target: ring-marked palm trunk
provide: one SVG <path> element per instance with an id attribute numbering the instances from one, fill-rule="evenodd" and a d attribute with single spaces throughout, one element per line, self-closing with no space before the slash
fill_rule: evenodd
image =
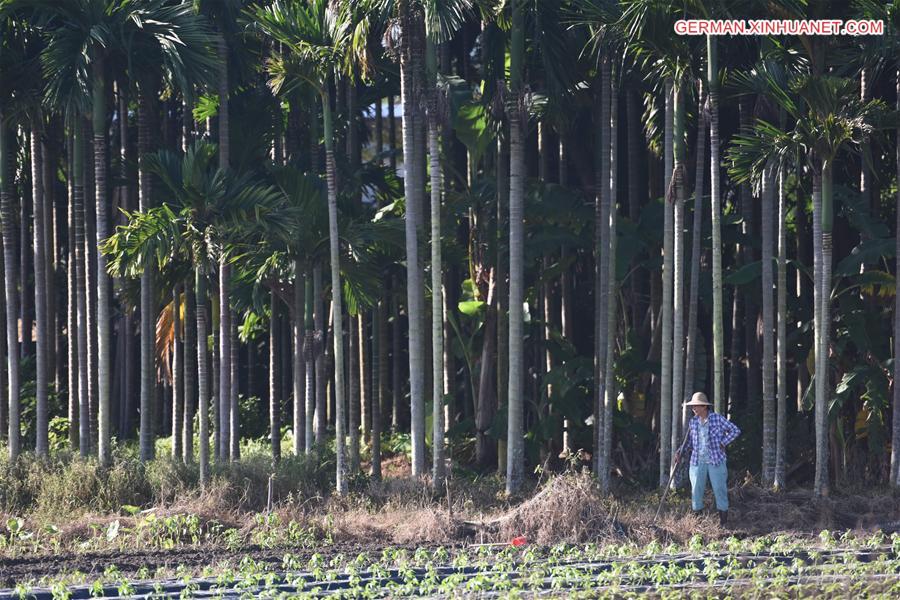
<path id="1" fill-rule="evenodd" d="M 281 333 L 280 326 L 280 314 L 277 295 L 274 290 L 270 292 L 270 319 L 269 342 L 269 396 L 270 438 L 272 459 L 275 464 L 281 459 L 280 418 L 280 405 L 278 357 L 278 338 Z"/>
<path id="2" fill-rule="evenodd" d="M 523 339 L 524 267 L 524 203 L 526 170 L 524 126 L 526 117 L 524 103 L 523 82 L 525 42 L 523 0 L 513 0 L 510 57 L 510 85 L 512 106 L 509 112 L 510 144 L 509 247 L 509 359 L 506 494 L 516 494 L 523 484 L 525 467 L 524 428 L 524 375 L 525 359 Z"/>
<path id="3" fill-rule="evenodd" d="M 724 366 L 723 297 L 721 221 L 720 176 L 720 148 L 718 100 L 719 96 L 718 79 L 717 44 L 715 36 L 707 35 L 708 78 L 709 97 L 710 159 L 712 268 L 713 338 L 713 382 L 714 408 L 716 412 L 722 413 L 724 408 Z"/>
<path id="4" fill-rule="evenodd" d="M 8 448 L 10 460 L 14 460 L 18 457 L 21 447 L 19 389 L 18 299 L 16 257 L 16 204 L 13 186 L 13 162 L 15 154 L 13 147 L 14 136 L 12 130 L 4 120 L 4 115 L 0 114 L 0 213 L 2 220 L 2 237 L 4 260 L 4 279 L 6 306 L 7 366 L 8 371 L 7 390 Z"/>
<path id="5" fill-rule="evenodd" d="M 607 334 L 608 329 L 609 271 L 608 253 L 609 249 L 609 219 L 610 115 L 610 60 L 605 56 L 602 60 L 599 82 L 600 89 L 596 99 L 599 109 L 599 139 L 595 159 L 597 168 L 595 191 L 595 238 L 597 245 L 595 256 L 596 271 L 595 276 L 595 368 L 596 378 L 594 408 L 595 450 L 595 471 L 601 480 L 607 467 L 604 463 L 603 449 L 605 445 L 604 434 L 605 398 L 607 378 L 606 366 Z"/>
<path id="6" fill-rule="evenodd" d="M 900 294 L 895 294 L 894 321 L 894 375 L 893 402 L 892 443 L 890 482 L 894 487 L 900 487 L 900 385 L 897 384 L 900 380 L 900 342 Z M 900 126 L 896 131 L 896 167 L 897 181 L 900 181 Z M 897 231 L 900 232 L 900 186 L 898 186 L 896 201 L 896 219 Z M 900 273 L 900 233 L 896 237 L 896 261 L 897 273 Z M 897 109 L 900 113 L 900 67 L 896 72 Z"/>
<path id="7" fill-rule="evenodd" d="M 101 465 L 108 465 L 110 461 L 110 447 L 111 369 L 111 334 L 110 325 L 112 317 L 109 303 L 111 287 L 110 277 L 107 271 L 107 256 L 102 252 L 96 252 L 97 302 L 97 346 L 98 358 L 97 362 L 98 442 L 97 452 Z M 103 242 L 109 235 L 108 228 L 107 194 L 108 184 L 107 160 L 106 83 L 103 60 L 97 60 L 93 66 L 93 90 L 92 101 L 93 149 L 95 186 L 96 236 L 98 244 Z M 173 438 L 177 437 L 173 429 Z"/>
<path id="8" fill-rule="evenodd" d="M 820 297 L 818 309 L 819 317 L 816 324 L 819 331 L 816 340 L 816 390 L 815 404 L 816 460 L 814 492 L 817 496 L 827 496 L 829 492 L 829 431 L 828 410 L 830 389 L 828 367 L 831 283 L 833 187 L 832 159 L 828 159 L 821 167 L 819 198 L 819 231 L 820 241 L 815 250 L 819 257 L 819 277 L 815 283 Z M 813 205 L 816 206 L 815 189 L 814 185 Z"/>
<path id="9" fill-rule="evenodd" d="M 325 366 L 325 326 L 322 281 L 322 265 L 317 262 L 313 268 L 313 283 L 314 321 L 315 333 L 314 337 L 315 369 L 315 442 L 319 444 L 324 443 L 325 439 L 327 422 L 327 408 L 326 385 L 327 378 Z"/>
<path id="10" fill-rule="evenodd" d="M 196 343 L 197 359 L 198 405 L 199 422 L 198 427 L 199 461 L 201 486 L 205 487 L 209 480 L 209 453 L 210 445 L 209 422 L 209 367 L 207 306 L 207 284 L 205 276 L 199 269 L 195 269 L 195 286 L 197 345 Z"/>
<path id="11" fill-rule="evenodd" d="M 298 260 L 294 260 L 295 276 L 293 291 L 292 329 L 293 405 L 292 424 L 293 438 L 292 450 L 294 455 L 299 456 L 305 449 L 305 413 L 306 405 L 305 390 L 305 376 L 306 370 L 305 365 L 304 342 L 305 336 L 304 319 L 305 281 L 301 274 L 301 266 Z"/>
<path id="12" fill-rule="evenodd" d="M 775 347 L 774 333 L 775 325 L 773 283 L 773 267 L 775 183 L 774 169 L 770 166 L 765 170 L 762 180 L 761 209 L 762 259 L 762 309 L 763 335 L 762 370 L 763 408 L 762 480 L 765 485 L 773 485 L 775 478 L 776 450 Z"/>
<path id="13" fill-rule="evenodd" d="M 401 90 L 403 108 L 402 123 L 404 172 L 407 287 L 407 296 L 409 351 L 410 408 L 412 452 L 412 475 L 417 478 L 425 474 L 425 428 L 424 389 L 425 381 L 423 316 L 424 312 L 423 275 L 420 267 L 419 230 L 420 214 L 424 201 L 424 181 L 419 180 L 418 157 L 416 142 L 416 124 L 420 117 L 419 101 L 421 90 L 417 65 L 421 65 L 422 41 L 421 36 L 422 22 L 422 12 L 413 7 L 411 0 L 400 0 L 401 32 L 402 37 L 400 58 Z"/>
<path id="14" fill-rule="evenodd" d="M 430 164 L 431 202 L 431 232 L 432 346 L 432 367 L 433 471 L 432 485 L 435 490 L 441 490 L 446 476 L 445 460 L 446 460 L 444 421 L 444 344 L 443 337 L 444 319 L 442 279 L 441 226 L 441 208 L 443 192 L 443 176 L 440 155 L 440 131 L 441 125 L 437 93 L 437 50 L 436 45 L 429 37 L 426 41 L 426 56 L 429 86 L 428 97 L 428 137 Z"/>
<path id="15" fill-rule="evenodd" d="M 777 287 L 777 341 L 776 346 L 777 394 L 776 442 L 774 480 L 773 485 L 776 490 L 784 489 L 786 482 L 786 473 L 787 381 L 787 276 L 786 251 L 787 245 L 786 222 L 786 198 L 784 186 L 784 176 L 780 173 L 778 181 L 778 197 L 777 234 L 778 240 Z"/>
<path id="16" fill-rule="evenodd" d="M 670 457 L 674 456 L 681 441 L 683 375 L 684 361 L 684 217 L 685 191 L 685 165 L 686 153 L 684 137 L 685 127 L 685 99 L 682 92 L 683 82 L 679 81 L 673 89 L 673 98 L 674 102 L 673 145 L 675 200 L 673 208 L 673 296 L 672 358 L 671 419 Z"/>
<path id="17" fill-rule="evenodd" d="M 605 373 L 603 407 L 603 443 L 601 447 L 601 469 L 599 475 L 601 491 L 610 492 L 610 481 L 614 406 L 616 399 L 616 392 L 614 372 L 614 354 L 617 325 L 617 308 L 618 288 L 616 280 L 617 222 L 617 177 L 618 93 L 613 80 L 611 79 L 609 93 L 610 116 L 608 141 L 609 147 L 609 212 L 607 255 L 604 260 L 607 266 L 607 279 L 606 327 Z"/>
<path id="18" fill-rule="evenodd" d="M 182 430 L 183 446 L 183 462 L 190 465 L 193 461 L 193 418 L 196 405 L 198 376 L 197 369 L 198 350 L 196 300 L 194 282 L 186 281 L 184 286 L 185 290 L 184 329 L 184 346 L 183 350 L 184 362 L 184 405 Z"/>
<path id="19" fill-rule="evenodd" d="M 304 278 L 305 284 L 305 337 L 303 351 L 305 355 L 305 398 L 306 402 L 305 415 L 305 437 L 304 452 L 309 453 L 312 449 L 314 441 L 314 418 L 316 410 L 316 381 L 314 353 L 315 334 L 313 307 L 313 284 L 308 271 Z"/>
<path id="20" fill-rule="evenodd" d="M 659 486 L 665 486 L 668 481 L 671 446 L 672 418 L 672 384 L 673 366 L 672 362 L 673 336 L 673 293 L 674 209 L 675 191 L 673 187 L 673 156 L 674 104 L 672 96 L 672 84 L 669 80 L 665 87 L 665 147 L 664 170 L 665 183 L 662 288 L 662 318 L 660 412 L 660 429 Z"/>
<path id="21" fill-rule="evenodd" d="M 684 384 L 682 398 L 686 403 L 693 393 L 697 343 L 698 339 L 698 315 L 700 272 L 700 259 L 702 251 L 703 211 L 703 202 L 705 183 L 706 141 L 708 125 L 708 111 L 705 105 L 706 99 L 701 90 L 699 105 L 699 119 L 697 140 L 692 233 L 692 246 L 689 299 L 688 304 L 688 325 L 686 341 Z M 682 411 L 682 425 L 686 424 L 684 420 L 685 413 Z"/>
<path id="22" fill-rule="evenodd" d="M 331 102 L 327 90 L 323 97 L 323 114 L 326 155 L 326 172 L 328 195 L 329 237 L 332 302 L 334 367 L 334 387 L 336 442 L 336 491 L 339 496 L 346 493 L 344 443 L 345 430 L 344 421 L 345 389 L 343 334 L 343 322 L 342 291 L 340 279 L 340 250 L 338 224 L 336 166 L 334 152 L 334 138 Z"/>
<path id="23" fill-rule="evenodd" d="M 45 458 L 49 453 L 48 418 L 49 359 L 50 344 L 48 313 L 48 288 L 45 232 L 44 190 L 43 183 L 43 157 L 41 137 L 41 121 L 36 117 L 33 121 L 31 136 L 31 164 L 33 199 L 35 278 L 36 360 L 36 386 L 35 391 L 36 407 L 36 454 Z"/>
<path id="24" fill-rule="evenodd" d="M 155 323 L 156 319 L 154 281 L 156 268 L 152 258 L 147 258 L 142 271 L 140 285 L 141 334 L 140 347 L 140 457 L 143 462 L 154 458 L 154 442 L 153 419 L 156 374 L 155 363 Z M 151 130 L 150 113 L 152 104 L 149 100 L 149 94 L 155 94 L 155 87 L 147 86 L 151 89 L 142 89 L 139 93 L 138 120 L 139 172 L 139 211 L 146 212 L 151 206 L 151 176 L 143 164 L 143 157 L 151 151 L 150 144 Z M 88 364 L 81 361 L 79 350 L 79 365 Z M 81 342 L 79 332 L 79 347 Z"/>
<path id="25" fill-rule="evenodd" d="M 82 124 L 79 120 L 73 119 L 74 136 L 73 145 L 73 168 L 75 180 L 73 187 L 74 237 L 75 241 L 75 295 L 77 320 L 76 329 L 78 362 L 79 434 L 79 449 L 81 457 L 86 457 L 90 452 L 90 433 L 88 349 L 86 270 L 85 242 L 84 171 L 84 150 Z M 145 417 L 142 402 L 142 436 L 144 431 L 143 426 Z M 149 427 L 150 412 L 148 408 L 146 415 Z M 142 442 L 141 456 L 144 457 Z"/>

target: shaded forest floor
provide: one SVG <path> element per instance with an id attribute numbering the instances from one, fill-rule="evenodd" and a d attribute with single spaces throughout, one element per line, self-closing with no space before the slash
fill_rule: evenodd
<path id="1" fill-rule="evenodd" d="M 531 546 L 548 547 L 560 544 L 620 545 L 635 548 L 733 540 L 788 538 L 813 545 L 824 539 L 859 538 L 900 532 L 900 497 L 886 490 L 874 490 L 865 495 L 839 493 L 815 503 L 807 490 L 772 493 L 749 481 L 733 485 L 730 491 L 732 503 L 728 527 L 720 527 L 714 509 L 699 517 L 692 514 L 687 489 L 669 495 L 659 520 L 654 522 L 660 492 L 618 490 L 616 497 L 602 496 L 589 474 L 560 474 L 530 484 L 530 489 L 519 498 L 505 498 L 501 479 L 495 477 L 455 478 L 437 493 L 425 481 L 410 480 L 404 460 L 395 456 L 386 464 L 386 478 L 378 483 L 361 477 L 351 482 L 351 492 L 344 498 L 317 495 L 282 473 L 271 476 L 273 503 L 268 507 L 269 476 L 253 470 L 251 456 L 240 474 L 221 472 L 202 493 L 180 480 L 177 471 L 158 473 L 148 470 L 128 481 L 117 481 L 130 471 L 93 473 L 87 462 L 74 474 L 49 468 L 28 510 L 11 511 L 10 489 L 5 491 L 0 544 L 0 588 L 66 573 L 101 574 L 112 567 L 120 573 L 199 572 L 205 566 L 249 559 L 274 564 L 284 560 L 287 552 L 304 561 L 318 553 L 324 557 L 402 549 L 457 549 L 490 544 L 507 547 L 512 540 Z M 152 505 L 127 503 L 129 486 L 147 484 Z M 286 466 L 298 477 L 316 480 L 322 474 L 301 463 Z"/>

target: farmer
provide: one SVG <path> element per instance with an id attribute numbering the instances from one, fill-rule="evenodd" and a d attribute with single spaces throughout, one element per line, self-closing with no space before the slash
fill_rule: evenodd
<path id="1" fill-rule="evenodd" d="M 703 508 L 707 477 L 711 484 L 720 518 L 720 525 L 726 525 L 728 509 L 726 447 L 741 434 L 739 428 L 721 415 L 711 411 L 711 404 L 704 393 L 696 392 L 685 406 L 690 406 L 694 414 L 689 423 L 689 431 L 684 448 L 684 452 L 691 452 L 689 475 L 692 488 L 692 508 L 697 514 Z M 681 457 L 680 449 L 675 456 L 676 463 Z"/>

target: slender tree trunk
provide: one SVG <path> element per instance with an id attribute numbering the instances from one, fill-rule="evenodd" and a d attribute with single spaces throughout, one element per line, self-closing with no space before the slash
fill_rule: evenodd
<path id="1" fill-rule="evenodd" d="M 44 201 L 43 172 L 43 158 L 41 138 L 41 120 L 34 118 L 31 135 L 31 161 L 34 237 L 35 283 L 36 349 L 36 415 L 36 455 L 46 457 L 49 453 L 48 429 L 49 375 L 49 333 L 47 309 L 48 305 L 47 264 L 45 253 L 45 221 L 46 217 Z"/>
<path id="2" fill-rule="evenodd" d="M 510 187 L 509 169 L 510 165 L 510 153 L 509 140 L 503 137 L 498 143 L 498 158 L 496 171 L 497 183 L 497 235 L 496 266 L 497 272 L 494 296 L 496 320 L 496 372 L 497 386 L 496 409 L 500 409 L 506 403 L 508 396 L 509 372 L 509 317 L 508 313 L 509 301 L 508 283 L 509 261 L 508 219 Z M 506 472 L 506 448 L 504 440 L 497 440 L 497 471 L 502 474 Z M 484 425 L 485 431 L 490 427 L 489 423 Z M 492 333 L 486 330 L 486 336 Z"/>
<path id="3" fill-rule="evenodd" d="M 220 342 L 220 331 L 219 327 L 220 315 L 218 272 L 218 267 L 212 277 L 212 284 L 210 292 L 210 317 L 209 326 L 212 332 L 211 374 L 210 372 L 212 393 L 211 399 L 212 405 L 213 451 L 215 462 L 222 460 L 221 452 L 222 442 L 222 430 L 220 417 L 221 411 L 220 380 L 221 361 Z"/>
<path id="4" fill-rule="evenodd" d="M 900 294 L 895 294 L 894 323 L 894 365 L 893 408 L 890 483 L 895 487 L 900 487 Z M 896 201 L 896 230 L 898 234 L 896 238 L 896 273 L 900 273 L 900 186 L 898 186 Z M 897 181 L 900 181 L 900 126 L 896 131 L 896 169 Z M 897 110 L 900 111 L 900 67 L 896 72 Z"/>
<path id="5" fill-rule="evenodd" d="M 667 81 L 665 89 L 666 98 L 665 117 L 665 154 L 664 175 L 665 179 L 663 259 L 662 284 L 662 327 L 660 413 L 660 447 L 659 486 L 665 486 L 668 480 L 671 451 L 672 417 L 673 341 L 673 298 L 674 240 L 674 203 L 673 172 L 674 105 L 671 81 Z"/>
<path id="6" fill-rule="evenodd" d="M 389 375 L 388 354 L 387 296 L 383 294 L 378 303 L 376 311 L 376 321 L 373 329 L 376 342 L 376 351 L 373 355 L 376 363 L 373 368 L 377 374 L 377 385 L 373 401 L 372 422 L 372 457 L 371 476 L 376 482 L 382 478 L 381 459 L 381 441 L 382 425 L 384 421 L 384 408 L 387 402 L 387 383 Z"/>
<path id="7" fill-rule="evenodd" d="M 292 329 L 293 387 L 293 420 L 292 424 L 293 454 L 299 456 L 306 446 L 306 431 L 305 427 L 306 399 L 305 395 L 306 387 L 305 342 L 305 329 L 304 325 L 305 313 L 304 307 L 305 295 L 305 280 L 302 276 L 302 270 L 299 260 L 294 261 L 295 274 L 292 319 Z"/>
<path id="8" fill-rule="evenodd" d="M 85 191 L 84 203 L 85 215 L 85 278 L 87 309 L 87 319 L 86 323 L 88 346 L 87 360 L 88 378 L 89 416 L 90 453 L 95 454 L 98 449 L 99 428 L 98 417 L 98 364 L 99 360 L 98 349 L 97 309 L 98 303 L 96 270 L 98 249 L 96 230 L 97 223 L 95 206 L 96 190 L 96 181 L 94 163 L 90 160 L 94 154 L 90 137 L 86 135 L 83 141 L 84 145 Z M 84 119 L 84 130 L 86 134 L 91 131 L 90 119 Z"/>
<path id="9" fill-rule="evenodd" d="M 366 312 L 360 311 L 358 317 L 359 361 L 360 379 L 359 383 L 360 389 L 360 404 L 361 438 L 364 443 L 370 442 L 371 423 L 372 417 L 371 401 L 372 397 L 371 388 L 371 365 L 369 357 L 370 353 L 370 341 L 367 336 Z"/>
<path id="10" fill-rule="evenodd" d="M 829 365 L 828 353 L 829 349 L 831 275 L 832 245 L 832 203 L 833 199 L 832 166 L 830 161 L 824 164 L 822 168 L 819 195 L 819 233 L 821 241 L 818 253 L 820 257 L 819 277 L 817 281 L 817 288 L 820 296 L 819 307 L 820 316 L 818 326 L 819 331 L 816 356 L 816 389 L 815 406 L 816 428 L 816 463 L 814 489 L 816 496 L 829 496 L 828 448 L 829 435 L 828 408 L 831 390 L 828 371 Z M 813 205 L 816 206 L 815 189 Z"/>
<path id="11" fill-rule="evenodd" d="M 322 268 L 321 263 L 316 263 L 313 268 L 314 325 L 315 329 L 314 345 L 315 357 L 315 440 L 317 444 L 322 444 L 325 440 L 327 421 L 326 378 L 324 351 L 325 345 L 324 317 L 323 309 Z"/>
<path id="12" fill-rule="evenodd" d="M 231 381 L 231 323 L 230 290 L 231 267 L 226 256 L 222 256 L 219 260 L 219 340 L 219 394 L 218 398 L 219 412 L 219 460 L 224 463 L 229 461 L 231 445 L 230 439 L 231 407 L 230 397 Z"/>
<path id="13" fill-rule="evenodd" d="M 703 250 L 701 245 L 703 228 L 703 202 L 705 183 L 706 140 L 708 124 L 708 113 L 705 105 L 706 97 L 701 90 L 698 104 L 700 112 L 697 137 L 692 236 L 692 248 L 688 310 L 688 325 L 686 345 L 684 384 L 682 398 L 684 402 L 688 402 L 694 390 L 696 359 L 696 349 L 699 331 L 697 322 L 698 316 L 700 273 L 700 261 Z M 683 428 L 686 424 L 686 410 L 681 407 L 678 414 Z"/>
<path id="14" fill-rule="evenodd" d="M 237 313 L 232 310 L 230 333 L 231 340 L 230 349 L 231 354 L 230 367 L 230 395 L 229 426 L 230 458 L 234 462 L 240 459 L 240 416 L 238 403 L 239 389 L 239 342 L 238 338 Z"/>
<path id="15" fill-rule="evenodd" d="M 609 191 L 610 155 L 610 90 L 611 68 L 609 58 L 604 56 L 600 67 L 599 92 L 595 100 L 599 108 L 599 136 L 595 153 L 595 163 L 597 167 L 595 186 L 595 240 L 597 245 L 595 255 L 595 363 L 594 438 L 595 459 L 594 470 L 600 480 L 604 482 L 603 472 L 608 469 L 608 464 L 604 462 L 603 449 L 605 445 L 604 434 L 605 398 L 607 379 L 606 365 L 607 335 L 608 330 L 609 270 L 608 254 L 609 248 L 609 214 L 610 210 Z"/>
<path id="16" fill-rule="evenodd" d="M 348 324 L 349 331 L 348 340 L 349 400 L 349 471 L 353 474 L 357 474 L 360 469 L 360 388 L 361 374 L 359 360 L 359 347 L 360 343 L 359 330 L 357 323 L 357 315 L 349 315 Z"/>
<path id="17" fill-rule="evenodd" d="M 140 354 L 141 358 L 140 395 L 140 456 L 142 461 L 148 461 L 154 457 L 154 436 L 152 415 L 155 404 L 155 381 L 156 377 L 155 360 L 155 299 L 154 284 L 155 266 L 152 260 L 147 260 L 141 276 L 140 296 L 141 326 Z M 138 154 L 142 157 L 151 151 L 151 105 L 149 95 L 156 93 L 154 87 L 149 90 L 142 90 L 139 95 L 138 120 Z M 146 212 L 151 206 L 151 178 L 142 161 L 139 167 L 139 211 Z M 86 364 L 79 357 L 79 365 Z M 79 347 L 81 342 L 79 332 Z"/>
<path id="18" fill-rule="evenodd" d="M 432 483 L 434 490 L 440 490 L 443 486 L 446 475 L 445 423 L 444 418 L 444 342 L 443 337 L 444 321 L 442 280 L 443 276 L 441 244 L 441 210 L 443 191 L 443 175 L 440 157 L 440 136 L 441 118 L 438 112 L 437 71 L 437 48 L 429 38 L 427 42 L 428 89 L 428 137 L 430 164 L 431 202 L 431 278 L 432 300 L 431 312 L 432 364 L 433 472 Z"/>
<path id="19" fill-rule="evenodd" d="M 197 331 L 197 316 L 195 290 L 193 282 L 186 281 L 184 285 L 185 292 L 184 309 L 184 342 L 182 353 L 184 360 L 184 389 L 183 393 L 184 405 L 182 430 L 183 446 L 183 463 L 188 464 L 193 463 L 193 418 L 196 405 L 198 376 L 197 369 L 198 348 Z M 201 350 L 205 352 L 205 346 Z"/>
<path id="20" fill-rule="evenodd" d="M 604 260 L 607 265 L 607 313 L 605 317 L 607 321 L 604 359 L 605 379 L 603 405 L 603 427 L 601 453 L 601 468 L 599 476 L 601 490 L 608 493 L 610 489 L 610 480 L 614 407 L 616 402 L 616 392 L 614 372 L 614 357 L 617 323 L 617 310 L 618 290 L 616 270 L 617 230 L 617 198 L 618 188 L 617 184 L 618 124 L 618 91 L 611 80 L 609 91 L 610 118 L 609 123 L 609 161 L 608 165 L 609 181 L 608 195 L 609 199 L 609 207 L 607 255 Z"/>
<path id="21" fill-rule="evenodd" d="M 405 230 L 406 237 L 407 294 L 410 393 L 412 456 L 412 477 L 419 477 L 425 474 L 424 345 L 423 319 L 424 307 L 422 271 L 420 263 L 418 234 L 421 218 L 419 213 L 423 205 L 424 182 L 419 179 L 420 172 L 417 167 L 416 124 L 420 118 L 418 105 L 421 92 L 416 65 L 421 64 L 422 40 L 420 34 L 422 14 L 408 0 L 400 0 L 399 9 L 402 21 L 401 64 L 401 92 L 403 107 L 403 138 L 404 186 L 406 198 Z"/>
<path id="22" fill-rule="evenodd" d="M 77 373 L 79 406 L 79 449 L 81 457 L 86 457 L 90 452 L 89 372 L 88 361 L 87 297 L 85 265 L 86 261 L 85 252 L 84 167 L 83 163 L 84 153 L 82 122 L 73 119 L 75 131 L 73 145 L 74 154 L 73 169 L 76 180 L 73 187 L 75 258 L 75 288 L 77 319 L 76 331 L 78 362 L 79 368 Z M 148 419 L 150 414 L 147 410 Z"/>
<path id="23" fill-rule="evenodd" d="M 527 125 L 522 84 L 525 48 L 524 11 L 522 0 L 513 0 L 510 60 L 510 87 L 513 105 L 509 115 L 510 138 L 509 253 L 509 367 L 506 490 L 507 494 L 518 493 L 523 483 L 525 468 L 524 428 L 524 385 L 525 367 L 523 342 L 524 268 L 524 204 L 526 171 L 524 129 Z"/>
<path id="24" fill-rule="evenodd" d="M 111 282 L 107 270 L 107 256 L 95 249 L 96 258 L 97 298 L 97 354 L 98 448 L 98 456 L 101 464 L 108 465 L 111 459 L 110 452 L 110 389 L 111 333 L 110 326 L 112 318 L 110 307 Z M 94 66 L 92 109 L 95 186 L 96 233 L 97 243 L 102 243 L 109 235 L 108 227 L 109 219 L 107 210 L 108 200 L 107 147 L 106 93 L 107 89 L 103 62 L 98 62 Z"/>
<path id="25" fill-rule="evenodd" d="M 274 290 L 270 292 L 270 317 L 269 340 L 269 417 L 272 460 L 277 463 L 281 459 L 280 418 L 280 394 L 278 380 L 279 373 L 278 364 L 278 338 L 280 331 L 280 314 L 277 296 Z"/>
<path id="26" fill-rule="evenodd" d="M 75 212 L 74 183 L 81 178 L 75 174 L 74 163 L 74 131 L 67 135 L 68 178 L 67 229 L 68 243 L 66 264 L 67 286 L 66 294 L 67 312 L 66 328 L 67 336 L 67 374 L 68 396 L 69 440 L 70 446 L 74 450 L 79 442 L 80 423 L 79 374 L 77 343 L 77 289 L 75 251 Z"/>
<path id="27" fill-rule="evenodd" d="M 777 226 L 778 230 L 777 297 L 777 355 L 776 359 L 777 377 L 777 397 L 776 442 L 774 478 L 774 486 L 776 490 L 784 489 L 786 484 L 787 400 L 787 333 L 786 329 L 787 313 L 787 281 L 786 248 L 787 244 L 786 225 L 786 197 L 784 187 L 784 179 L 783 174 L 778 177 L 778 203 Z"/>
<path id="28" fill-rule="evenodd" d="M 763 414 L 762 478 L 765 485 L 773 485 L 775 477 L 776 451 L 775 344 L 774 336 L 775 322 L 773 288 L 773 259 L 775 206 L 774 208 L 775 184 L 774 170 L 769 166 L 763 174 L 761 201 L 762 267 L 762 301 L 763 341 L 762 364 Z"/>
<path id="29" fill-rule="evenodd" d="M 673 280 L 673 339 L 671 397 L 672 410 L 671 415 L 671 443 L 670 458 L 677 452 L 681 439 L 683 379 L 684 371 L 684 265 L 684 221 L 686 152 L 684 139 L 685 127 L 685 99 L 681 89 L 683 84 L 680 80 L 675 86 L 673 91 L 674 109 L 674 135 L 673 146 L 675 194 L 673 216 Z"/>
<path id="30" fill-rule="evenodd" d="M 315 331 L 313 313 L 313 283 L 308 270 L 304 275 L 304 292 L 305 296 L 304 319 L 304 345 L 303 350 L 304 354 L 305 386 L 305 412 L 304 425 L 305 429 L 304 442 L 304 451 L 308 454 L 312 449 L 314 441 L 314 418 L 316 411 L 316 381 L 314 351 L 315 341 Z"/>
<path id="31" fill-rule="evenodd" d="M 173 296 L 173 361 L 172 370 L 173 374 L 172 387 L 172 458 L 177 461 L 182 459 L 183 452 L 182 424 L 184 417 L 185 408 L 184 397 L 184 348 L 181 329 L 181 286 L 176 284 Z"/>
<path id="32" fill-rule="evenodd" d="M 722 413 L 724 409 L 724 350 L 722 276 L 721 204 L 720 191 L 720 153 L 718 99 L 719 95 L 718 82 L 717 44 L 715 36 L 707 35 L 708 66 L 707 81 L 709 89 L 710 129 L 710 163 L 712 250 L 713 339 L 713 381 L 714 408 L 716 412 Z"/>
<path id="33" fill-rule="evenodd" d="M 336 448 L 336 493 L 340 496 L 346 493 L 344 445 L 344 421 L 345 387 L 343 339 L 343 315 L 340 273 L 340 257 L 338 225 L 336 168 L 334 153 L 334 139 L 330 99 L 326 95 L 323 99 L 324 127 L 328 197 L 330 261 L 332 298 L 334 351 Z"/>
<path id="34" fill-rule="evenodd" d="M 209 480 L 209 448 L 210 444 L 209 425 L 209 401 L 210 397 L 209 386 L 210 377 L 209 370 L 209 357 L 207 347 L 208 336 L 207 319 L 207 284 L 204 274 L 195 268 L 196 309 L 197 351 L 197 371 L 198 393 L 199 400 L 198 409 L 199 416 L 198 433 L 200 479 L 201 486 L 205 487 Z"/>
<path id="35" fill-rule="evenodd" d="M 15 195 L 13 188 L 13 167 L 15 154 L 13 133 L 0 114 L 0 213 L 2 213 L 2 236 L 4 260 L 4 277 L 6 308 L 6 328 L 8 376 L 7 388 L 8 398 L 8 449 L 10 461 L 16 460 L 21 450 L 19 389 L 18 294 L 17 284 L 18 280 L 16 256 L 16 215 L 17 209 Z"/>
<path id="36" fill-rule="evenodd" d="M 392 394 L 391 432 L 396 433 L 400 427 L 400 402 L 402 387 L 400 363 L 401 348 L 400 344 L 401 336 L 400 311 L 399 305 L 400 303 L 398 291 L 399 286 L 398 279 L 395 275 L 391 281 L 391 293 L 390 297 L 392 316 L 391 348 L 392 364 L 391 368 Z"/>

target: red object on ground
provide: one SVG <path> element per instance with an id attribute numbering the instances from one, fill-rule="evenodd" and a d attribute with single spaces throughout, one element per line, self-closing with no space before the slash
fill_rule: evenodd
<path id="1" fill-rule="evenodd" d="M 519 547 L 524 546 L 527 542 L 527 540 L 525 536 L 520 536 L 513 538 L 511 541 L 511 545 L 514 547 Z"/>

